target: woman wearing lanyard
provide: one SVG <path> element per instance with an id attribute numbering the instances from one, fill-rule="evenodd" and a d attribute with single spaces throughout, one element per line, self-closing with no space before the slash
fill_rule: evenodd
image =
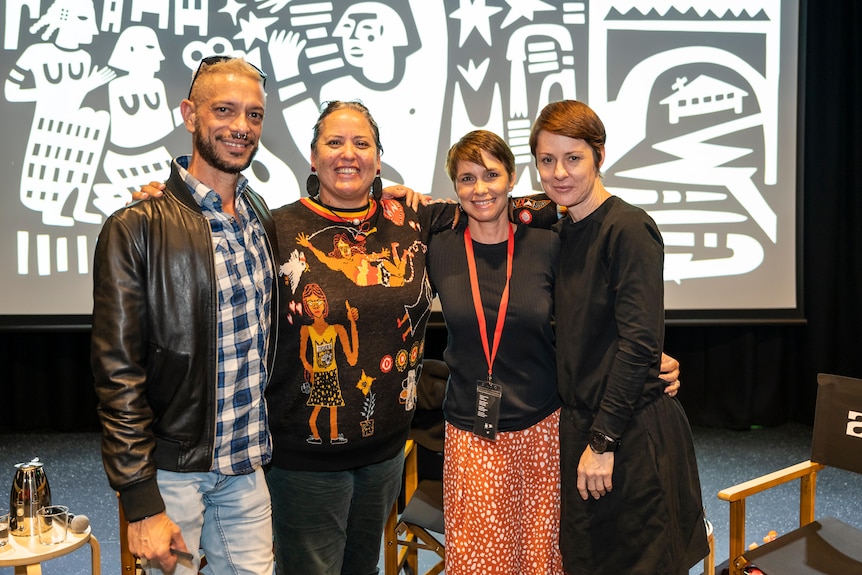
<path id="1" fill-rule="evenodd" d="M 559 399 L 556 386 L 554 339 L 552 326 L 554 273 L 557 264 L 559 240 L 555 232 L 509 223 L 508 196 L 515 183 L 515 159 L 505 142 L 493 133 L 477 130 L 466 135 L 449 150 L 446 165 L 468 223 L 432 236 L 428 258 L 429 275 L 442 305 L 449 335 L 444 358 L 451 371 L 444 404 L 446 427 L 444 466 L 444 502 L 447 574 L 562 574 L 558 543 L 559 521 Z"/>

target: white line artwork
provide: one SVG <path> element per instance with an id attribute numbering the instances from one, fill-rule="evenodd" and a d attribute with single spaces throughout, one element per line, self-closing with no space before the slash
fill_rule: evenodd
<path id="1" fill-rule="evenodd" d="M 795 306 L 796 178 L 795 168 L 796 62 L 796 4 L 791 0 L 581 0 L 364 0 L 350 3 L 315 0 L 7 0 L 4 5 L 2 127 L 22 144 L 3 148 L 9 191 L 0 214 L 0 245 L 16 246 L 0 253 L 0 290 L 23 298 L 2 303 L 13 313 L 44 313 L 60 301 L 75 313 L 90 313 L 90 252 L 104 218 L 125 205 L 133 189 L 168 176 L 171 157 L 190 152 L 189 137 L 177 112 L 202 57 L 213 55 L 242 56 L 267 74 L 267 118 L 257 155 L 245 175 L 272 208 L 297 200 L 305 191 L 313 123 L 327 100 L 360 100 L 370 109 L 380 127 L 384 183 L 403 183 L 439 198 L 452 197 L 452 187 L 441 165 L 449 145 L 468 131 L 481 128 L 499 133 L 514 150 L 517 170 L 516 197 L 541 191 L 528 140 L 533 119 L 547 102 L 564 98 L 583 99 L 605 121 L 608 137 L 603 175 L 610 191 L 647 210 L 660 226 L 665 242 L 666 309 L 791 308 Z"/>

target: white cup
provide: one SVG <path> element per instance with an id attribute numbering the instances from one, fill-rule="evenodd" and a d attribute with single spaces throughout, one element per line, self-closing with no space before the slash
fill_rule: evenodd
<path id="1" fill-rule="evenodd" d="M 47 545 L 51 545 L 63 543 L 66 539 L 68 527 L 68 507 L 60 505 L 53 505 L 40 508 L 37 512 L 38 528 L 38 535 L 40 543 Z"/>

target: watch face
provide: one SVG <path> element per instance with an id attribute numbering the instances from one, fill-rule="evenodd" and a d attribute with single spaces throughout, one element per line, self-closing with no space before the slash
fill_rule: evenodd
<path id="1" fill-rule="evenodd" d="M 590 437 L 590 446 L 592 450 L 599 454 L 604 453 L 607 449 L 608 444 L 606 438 L 599 434 L 593 433 Z"/>

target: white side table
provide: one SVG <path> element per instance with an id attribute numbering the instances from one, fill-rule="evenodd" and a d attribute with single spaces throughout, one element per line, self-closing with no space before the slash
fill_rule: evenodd
<path id="1" fill-rule="evenodd" d="M 92 575 L 100 575 L 100 547 L 97 538 L 91 534 L 89 526 L 84 533 L 68 533 L 65 542 L 53 545 L 42 545 L 37 536 L 21 537 L 10 535 L 8 544 L 0 549 L 0 567 L 13 566 L 15 575 L 42 575 L 41 563 L 70 553 L 88 543 L 91 548 Z"/>

